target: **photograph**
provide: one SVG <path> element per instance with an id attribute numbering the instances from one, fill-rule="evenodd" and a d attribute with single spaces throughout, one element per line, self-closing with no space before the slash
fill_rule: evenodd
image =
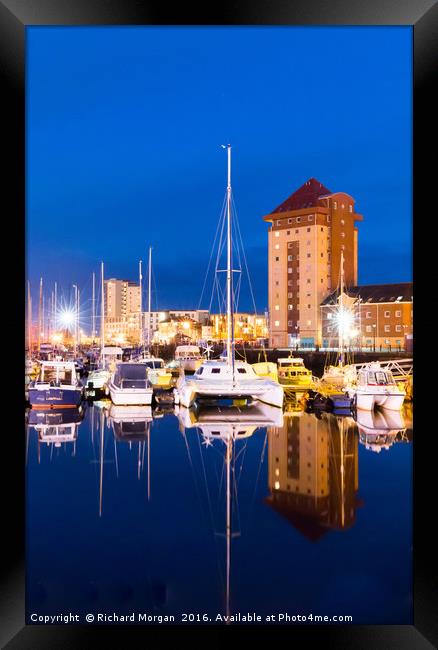
<path id="1" fill-rule="evenodd" d="M 26 26 L 25 77 L 25 538 L 25 621 L 28 626 L 73 625 L 206 626 L 414 625 L 413 527 L 413 27 L 409 25 L 161 25 L 40 25 Z"/>

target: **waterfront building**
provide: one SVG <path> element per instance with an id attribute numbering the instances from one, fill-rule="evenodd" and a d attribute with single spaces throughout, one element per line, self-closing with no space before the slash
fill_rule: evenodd
<path id="1" fill-rule="evenodd" d="M 238 312 L 234 314 L 234 333 L 236 341 L 255 341 L 268 338 L 268 331 L 266 317 L 264 314 L 259 314 Z M 211 338 L 215 340 L 225 340 L 227 337 L 227 322 L 226 315 L 222 314 L 211 314 L 212 331 Z"/>
<path id="2" fill-rule="evenodd" d="M 153 338 L 154 343 L 163 344 L 168 344 L 172 343 L 181 344 L 185 343 L 188 344 L 192 343 L 195 344 L 201 339 L 202 327 L 201 323 L 196 320 L 185 316 L 179 317 L 169 317 L 159 322 L 157 331 L 155 331 Z"/>
<path id="3" fill-rule="evenodd" d="M 346 287 L 342 297 L 343 303 L 351 314 L 351 327 L 344 335 L 346 345 L 355 348 L 390 351 L 405 350 L 411 353 L 411 348 L 413 332 L 413 283 L 399 283 L 395 284 L 386 284 L 366 285 Z M 321 303 L 322 345 L 326 347 L 338 347 L 338 324 L 336 320 L 336 313 L 340 300 L 340 292 L 336 290 L 328 295 Z"/>
<path id="4" fill-rule="evenodd" d="M 341 250 L 344 258 L 344 278 L 347 285 L 357 285 L 358 261 L 357 255 L 358 237 L 357 222 L 364 218 L 355 211 L 355 198 L 344 192 L 332 192 L 312 177 L 263 219 L 270 224 L 268 235 L 269 343 L 274 347 L 283 347 L 296 345 L 312 347 L 321 344 L 322 335 L 320 317 L 320 304 L 338 284 L 340 275 Z"/>
<path id="5" fill-rule="evenodd" d="M 134 313 L 139 314 L 140 310 L 140 287 L 138 283 L 132 281 L 112 278 L 105 281 L 104 285 L 105 301 L 105 319 L 107 323 L 121 321 L 129 315 Z"/>

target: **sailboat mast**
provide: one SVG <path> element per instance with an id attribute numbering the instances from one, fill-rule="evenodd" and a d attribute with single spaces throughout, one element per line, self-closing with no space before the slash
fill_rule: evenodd
<path id="1" fill-rule="evenodd" d="M 344 319 L 343 304 L 344 282 L 344 263 L 343 250 L 341 250 L 341 257 L 340 264 L 341 268 L 340 279 L 340 299 L 339 303 L 340 307 L 340 317 L 339 336 L 339 352 L 340 356 L 339 365 L 341 367 L 343 366 L 344 356 Z"/>
<path id="2" fill-rule="evenodd" d="M 28 281 L 27 294 L 27 307 L 28 329 L 28 345 L 29 357 L 31 357 L 32 351 L 32 315 L 31 300 L 30 285 L 30 281 Z"/>
<path id="3" fill-rule="evenodd" d="M 39 301 L 38 316 L 38 353 L 40 352 L 41 338 L 41 329 L 42 323 L 41 319 L 42 315 L 43 287 L 43 279 L 41 276 L 40 281 Z"/>
<path id="4" fill-rule="evenodd" d="M 94 344 L 95 332 L 95 274 L 93 271 L 92 278 L 92 341 Z"/>
<path id="5" fill-rule="evenodd" d="M 149 254 L 148 277 L 148 305 L 147 328 L 147 338 L 148 352 L 150 345 L 150 328 L 151 306 L 151 269 L 152 251 L 152 247 L 149 247 Z"/>
<path id="6" fill-rule="evenodd" d="M 54 287 L 54 327 L 56 333 L 58 325 L 57 314 L 57 282 L 55 282 Z"/>
<path id="7" fill-rule="evenodd" d="M 77 285 L 73 283 L 74 293 L 74 305 L 75 303 L 74 312 L 75 316 L 74 321 L 74 355 L 76 358 L 77 350 Z"/>
<path id="8" fill-rule="evenodd" d="M 104 367 L 104 344 L 105 346 L 104 337 L 104 318 L 105 312 L 104 289 L 104 264 L 105 263 L 101 262 L 101 334 L 100 339 L 101 355 L 101 359 L 102 367 Z"/>
<path id="9" fill-rule="evenodd" d="M 144 346 L 143 345 L 143 339 L 142 306 L 142 260 L 140 260 L 139 263 L 139 292 L 140 296 L 139 301 L 139 310 L 140 314 L 139 321 L 140 330 L 139 335 L 139 339 L 140 347 Z"/>
<path id="10" fill-rule="evenodd" d="M 233 382 L 234 380 L 234 334 L 233 311 L 233 292 L 232 269 L 232 236 L 231 213 L 231 145 L 227 145 L 228 165 L 227 194 L 227 364 L 232 366 L 233 372 Z"/>

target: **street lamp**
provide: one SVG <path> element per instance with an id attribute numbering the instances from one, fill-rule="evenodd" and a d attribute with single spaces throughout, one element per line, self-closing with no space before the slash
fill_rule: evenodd
<path id="1" fill-rule="evenodd" d="M 372 325 L 373 329 L 373 350 L 375 353 L 376 349 L 376 324 L 374 324 Z"/>

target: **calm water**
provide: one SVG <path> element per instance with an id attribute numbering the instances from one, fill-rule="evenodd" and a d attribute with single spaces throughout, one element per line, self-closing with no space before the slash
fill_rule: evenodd
<path id="1" fill-rule="evenodd" d="M 178 624 L 182 613 L 206 614 L 214 621 L 217 614 L 230 614 L 351 615 L 354 623 L 412 624 L 411 525 L 412 409 L 388 417 L 364 415 L 359 424 L 350 417 L 293 412 L 283 415 L 274 409 L 205 409 L 201 412 L 153 413 L 148 408 L 116 407 L 100 402 L 62 417 L 70 423 L 53 413 L 49 423 L 32 411 L 27 429 L 27 614 L 44 614 L 85 613 L 174 615 Z"/>

